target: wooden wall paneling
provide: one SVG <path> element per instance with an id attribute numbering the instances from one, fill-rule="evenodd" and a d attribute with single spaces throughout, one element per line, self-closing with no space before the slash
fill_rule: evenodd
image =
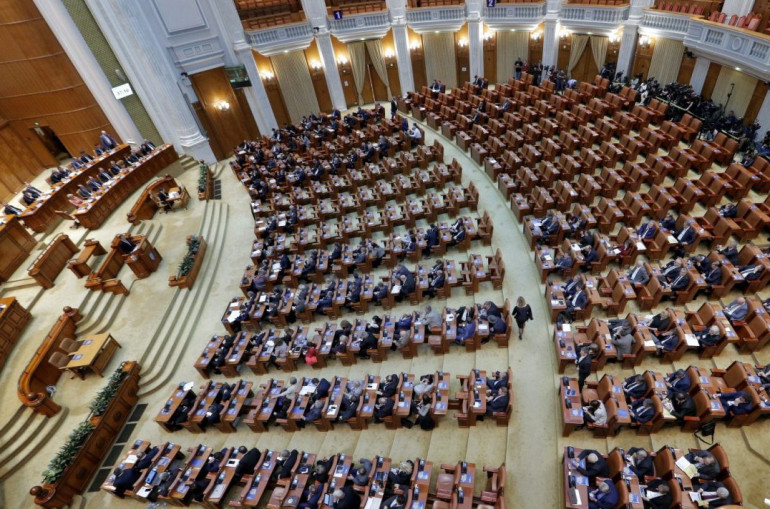
<path id="1" fill-rule="evenodd" d="M 410 54 L 412 63 L 415 91 L 419 91 L 424 86 L 428 86 L 427 76 L 425 65 L 424 50 L 421 35 L 408 28 L 410 47 Z"/>
<path id="2" fill-rule="evenodd" d="M 557 69 L 566 69 L 568 66 L 571 47 L 571 35 L 568 35 L 559 39 L 559 47 L 557 61 Z"/>
<path id="3" fill-rule="evenodd" d="M 225 158 L 230 156 L 235 148 L 249 133 L 246 117 L 251 115 L 249 108 L 243 108 L 234 91 L 222 66 L 213 69 L 189 75 L 191 83 L 210 125 L 209 137 L 216 139 L 221 153 L 217 154 L 218 158 Z M 220 109 L 220 104 L 229 103 L 229 109 Z"/>
<path id="4" fill-rule="evenodd" d="M 485 77 L 489 82 L 491 84 L 498 82 L 497 73 L 497 37 L 495 32 L 491 32 L 489 37 L 486 38 L 483 43 L 484 67 L 484 73 Z"/>
<path id="5" fill-rule="evenodd" d="M 289 115 L 285 105 L 284 99 L 269 57 L 264 56 L 255 51 L 252 51 L 257 66 L 261 75 L 271 74 L 272 78 L 268 79 L 263 78 L 263 84 L 277 122 L 278 126 L 284 126 L 291 123 Z M 264 133 L 269 135 L 272 133 Z"/>
<path id="6" fill-rule="evenodd" d="M 308 68 L 321 112 L 331 112 L 333 108 L 329 90 L 321 62 L 320 54 L 317 47 L 317 43 L 314 39 L 305 51 L 305 56 L 308 63 Z"/>
<path id="7" fill-rule="evenodd" d="M 652 56 L 654 49 L 654 38 L 646 48 L 637 42 L 633 66 L 632 75 L 642 74 L 642 79 L 647 79 Z"/>
<path id="8" fill-rule="evenodd" d="M 677 82 L 682 83 L 689 84 L 691 79 L 696 59 L 692 57 L 687 57 L 687 51 L 684 52 L 682 59 L 682 63 L 681 63 L 679 72 L 677 78 Z"/>
<path id="9" fill-rule="evenodd" d="M 0 7 L 0 44 L 3 48 L 0 58 L 0 110 L 23 140 L 28 140 L 28 130 L 37 124 L 52 129 L 71 154 L 92 150 L 102 129 L 115 133 L 76 69 L 62 49 L 51 30 L 33 3 L 25 0 L 5 0 Z M 56 162 L 39 141 L 24 144 L 26 149 L 24 157 L 49 166 Z"/>
<path id="10" fill-rule="evenodd" d="M 392 95 L 397 96 L 402 95 L 398 70 L 399 72 L 397 61 L 395 54 L 395 44 L 393 38 L 393 33 L 390 29 L 381 41 L 383 56 L 386 64 L 388 80 Z"/>
<path id="11" fill-rule="evenodd" d="M 744 115 L 744 123 L 751 123 L 755 121 L 768 90 L 767 82 L 758 79 L 751 98 L 751 99 Z"/>
<path id="12" fill-rule="evenodd" d="M 589 40 L 589 42 L 585 48 L 583 53 L 575 68 L 571 71 L 571 76 L 579 81 L 593 82 L 594 77 L 598 74 L 599 71 L 594 60 Z"/>
<path id="13" fill-rule="evenodd" d="M 226 151 L 225 147 L 222 143 L 221 138 L 217 135 L 215 126 L 213 124 L 204 106 L 200 101 L 192 102 L 192 107 L 201 124 L 208 134 L 209 143 L 214 154 L 217 160 L 226 159 Z"/>
<path id="14" fill-rule="evenodd" d="M 542 61 L 543 45 L 542 30 L 539 26 L 531 33 L 536 33 L 539 35 L 534 39 L 530 33 L 528 48 L 529 50 L 529 61 L 532 63 L 541 63 Z"/>
<path id="15" fill-rule="evenodd" d="M 710 99 L 722 68 L 720 64 L 713 62 L 711 62 L 708 69 L 706 78 L 701 92 L 703 96 Z"/>
<path id="16" fill-rule="evenodd" d="M 244 89 L 235 89 L 234 93 L 237 99 L 241 109 L 244 113 L 244 119 L 246 123 L 247 131 L 246 139 L 256 139 L 260 137 L 262 133 L 261 134 L 253 116 L 245 94 Z"/>
<path id="17" fill-rule="evenodd" d="M 470 69 L 469 49 L 468 38 L 468 28 L 466 23 L 454 34 L 454 36 L 456 63 L 457 83 L 459 87 L 462 87 L 464 83 L 471 80 Z"/>

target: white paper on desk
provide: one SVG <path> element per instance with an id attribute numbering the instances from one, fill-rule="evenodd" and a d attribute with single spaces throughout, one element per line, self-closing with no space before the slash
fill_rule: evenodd
<path id="1" fill-rule="evenodd" d="M 147 498 L 151 492 L 152 491 L 152 487 L 148 486 L 144 486 L 141 488 L 136 492 L 136 496 L 142 498 Z M 111 487 L 113 491 L 116 488 L 112 487 Z"/>
<path id="2" fill-rule="evenodd" d="M 369 497 L 365 506 L 365 509 L 377 509 L 381 506 L 382 498 L 380 497 Z"/>
<path id="3" fill-rule="evenodd" d="M 132 464 L 136 462 L 137 458 L 137 456 L 133 454 L 130 455 L 126 457 L 125 463 L 130 463 Z"/>
<path id="4" fill-rule="evenodd" d="M 574 242 L 571 246 L 572 251 L 581 251 L 581 249 L 579 245 L 575 243 Z"/>
<path id="5" fill-rule="evenodd" d="M 646 498 L 650 500 L 654 499 L 660 496 L 662 496 L 662 494 L 655 491 L 650 491 L 646 490 Z"/>
<path id="6" fill-rule="evenodd" d="M 644 347 L 650 347 L 648 348 L 654 347 L 656 346 L 653 340 L 644 340 Z"/>
<path id="7" fill-rule="evenodd" d="M 676 461 L 676 466 L 679 468 L 690 478 L 694 477 L 698 475 L 698 471 L 696 467 L 691 463 L 683 456 Z"/>
<path id="8" fill-rule="evenodd" d="M 643 242 L 639 241 L 636 243 L 636 247 L 638 250 L 642 250 L 646 249 L 646 247 Z"/>
<path id="9" fill-rule="evenodd" d="M 302 396 L 311 394 L 315 392 L 315 387 L 313 386 L 303 386 L 299 393 L 301 397 Z"/>
<path id="10" fill-rule="evenodd" d="M 219 499 L 223 496 L 225 491 L 226 485 L 224 484 L 217 484 L 209 496 L 210 498 Z"/>
<path id="11" fill-rule="evenodd" d="M 264 294 L 262 294 L 259 298 L 259 303 L 263 303 L 267 300 L 267 296 Z"/>
<path id="12" fill-rule="evenodd" d="M 230 311 L 232 312 L 228 313 L 227 319 L 229 323 L 233 323 L 239 316 L 241 314 L 237 311 Z"/>
<path id="13" fill-rule="evenodd" d="M 565 332 L 570 332 L 571 330 L 571 324 L 567 324 L 566 323 L 562 324 L 562 331 Z"/>
<path id="14" fill-rule="evenodd" d="M 684 336 L 686 342 L 688 346 L 693 347 L 698 347 L 699 343 L 695 335 L 693 334 L 685 334 Z"/>
<path id="15" fill-rule="evenodd" d="M 544 256 L 543 254 L 543 260 L 546 261 L 552 261 L 553 258 L 549 254 L 545 254 Z"/>
<path id="16" fill-rule="evenodd" d="M 670 235 L 667 237 L 667 241 L 671 244 L 675 244 L 677 243 L 677 239 L 672 235 Z"/>
<path id="17" fill-rule="evenodd" d="M 397 294 L 399 293 L 401 289 L 401 285 L 394 285 L 391 291 L 391 294 Z"/>

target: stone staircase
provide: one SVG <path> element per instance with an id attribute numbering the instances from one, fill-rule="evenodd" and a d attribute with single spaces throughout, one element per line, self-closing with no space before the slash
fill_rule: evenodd
<path id="1" fill-rule="evenodd" d="M 17 469 L 36 456 L 37 452 L 44 450 L 49 451 L 52 457 L 57 447 L 46 447 L 46 443 L 54 434 L 67 417 L 68 409 L 64 406 L 61 411 L 53 417 L 49 418 L 35 412 L 28 407 L 20 406 L 8 422 L 0 431 L 0 483 L 14 473 Z M 41 474 L 47 464 L 48 458 L 46 456 L 37 459 L 41 462 L 40 469 Z"/>
<path id="2" fill-rule="evenodd" d="M 210 247 L 206 254 L 198 279 L 191 290 L 177 289 L 168 305 L 155 333 L 148 343 L 149 347 L 139 362 L 143 367 L 139 397 L 144 397 L 153 393 L 160 389 L 166 388 L 182 357 L 191 338 L 196 338 L 195 327 L 196 321 L 194 317 L 199 314 L 205 302 L 206 297 L 216 280 L 217 270 L 225 243 L 229 211 L 228 205 L 220 201 L 211 200 L 206 202 L 206 208 L 198 234 L 203 235 Z"/>

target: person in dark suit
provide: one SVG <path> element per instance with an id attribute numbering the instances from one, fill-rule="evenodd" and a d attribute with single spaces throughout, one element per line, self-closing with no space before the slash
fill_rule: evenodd
<path id="1" fill-rule="evenodd" d="M 159 452 L 158 447 L 153 447 L 145 453 L 141 451 L 137 452 L 137 461 L 131 468 L 124 470 L 116 469 L 116 477 L 113 483 L 115 489 L 114 494 L 120 498 L 124 498 L 125 491 L 132 491 L 136 482 L 142 474 L 142 471 L 147 469 L 152 465 L 153 459 Z"/>
<path id="2" fill-rule="evenodd" d="M 392 398 L 386 397 L 380 397 L 375 405 L 374 412 L 374 422 L 382 422 L 383 418 L 392 415 L 393 410 L 395 402 Z"/>
<path id="3" fill-rule="evenodd" d="M 684 417 L 694 417 L 696 414 L 696 407 L 692 398 L 685 392 L 675 392 L 670 399 L 671 407 L 669 411 L 674 418 L 679 422 L 684 422 Z"/>
<path id="4" fill-rule="evenodd" d="M 715 346 L 722 338 L 721 331 L 717 325 L 713 325 L 706 329 L 701 330 L 694 333 L 698 341 L 702 347 Z"/>
<path id="5" fill-rule="evenodd" d="M 609 475 L 608 465 L 606 459 L 597 450 L 585 449 L 577 456 L 579 457 L 573 459 L 573 466 L 583 475 L 588 477 L 590 485 L 595 485 L 597 477 L 607 478 Z M 580 466 L 580 460 L 585 460 L 584 466 Z"/>
<path id="6" fill-rule="evenodd" d="M 727 307 L 723 308 L 723 312 L 725 316 L 732 323 L 736 321 L 741 321 L 745 319 L 748 313 L 748 306 L 744 297 L 738 297 L 730 303 Z"/>
<path id="7" fill-rule="evenodd" d="M 117 141 L 109 134 L 105 131 L 102 131 L 99 139 L 102 146 L 106 150 L 111 150 L 117 147 Z"/>
<path id="8" fill-rule="evenodd" d="M 682 392 L 687 393 L 691 386 L 691 381 L 685 370 L 679 369 L 672 373 L 667 377 L 666 382 L 669 388 L 669 393 L 678 392 Z"/>
<path id="9" fill-rule="evenodd" d="M 669 213 L 664 216 L 664 218 L 660 222 L 660 228 L 669 231 L 674 231 L 675 227 L 675 220 L 673 216 Z"/>
<path id="10" fill-rule="evenodd" d="M 640 399 L 631 404 L 630 409 L 633 420 L 638 423 L 646 423 L 651 421 L 655 415 L 654 402 L 649 398 L 643 398 L 645 399 Z"/>
<path id="11" fill-rule="evenodd" d="M 644 484 L 645 480 L 645 476 L 654 475 L 654 464 L 653 459 L 645 449 L 633 447 L 627 450 L 626 461 L 630 468 L 637 476 L 641 484 Z"/>
<path id="12" fill-rule="evenodd" d="M 487 397 L 486 412 L 489 416 L 496 412 L 506 412 L 510 400 L 506 386 L 500 387 L 497 395 L 491 395 Z"/>
<path id="13" fill-rule="evenodd" d="M 588 303 L 588 297 L 583 287 L 583 284 L 581 283 L 575 293 L 573 297 L 566 302 L 567 307 L 566 311 L 570 318 L 574 320 L 574 315 L 576 310 L 580 310 L 585 308 Z"/>
<path id="14" fill-rule="evenodd" d="M 143 155 L 146 155 L 156 148 L 156 146 L 150 141 L 146 139 L 145 139 L 141 145 L 140 146 L 141 151 Z"/>
<path id="15" fill-rule="evenodd" d="M 497 393 L 502 387 L 507 387 L 508 379 L 507 371 L 505 373 L 498 371 L 496 371 L 491 378 L 487 378 L 486 384 L 488 389 L 493 393 Z"/>
<path id="16" fill-rule="evenodd" d="M 754 405 L 750 396 L 741 390 L 736 392 L 726 393 L 721 393 L 719 397 L 728 418 L 736 415 L 742 415 L 750 413 L 754 409 Z"/>
<path id="17" fill-rule="evenodd" d="M 591 373 L 592 356 L 590 354 L 590 350 L 588 346 L 585 346 L 580 349 L 580 352 L 575 362 L 578 369 L 578 381 L 579 391 L 581 394 L 585 381 Z"/>
<path id="18" fill-rule="evenodd" d="M 657 232 L 658 227 L 655 221 L 648 221 L 650 222 L 643 223 L 637 231 L 637 235 L 644 240 L 650 240 L 654 237 Z"/>
<path id="19" fill-rule="evenodd" d="M 671 505 L 673 500 L 668 483 L 667 481 L 661 478 L 657 478 L 647 483 L 646 494 L 642 498 L 645 509 L 668 509 Z M 652 498 L 648 497 L 653 493 L 659 495 Z M 642 478 L 639 483 L 643 482 Z"/>
<path id="20" fill-rule="evenodd" d="M 298 457 L 298 451 L 295 449 L 290 452 L 286 450 L 281 451 L 281 452 L 276 460 L 276 467 L 274 471 L 278 478 L 285 479 L 291 477 L 292 471 Z"/>
<path id="21" fill-rule="evenodd" d="M 338 415 L 338 420 L 341 422 L 345 422 L 354 416 L 355 416 L 360 399 L 357 395 L 347 394 L 342 400 L 339 414 Z"/>
<path id="22" fill-rule="evenodd" d="M 633 269 L 630 270 L 627 274 L 628 279 L 633 283 L 637 285 L 645 285 L 650 281 L 650 276 L 644 266 L 644 264 L 642 261 L 638 261 Z"/>
<path id="23" fill-rule="evenodd" d="M 316 399 L 323 399 L 328 397 L 331 386 L 330 382 L 325 378 L 319 380 L 321 381 L 317 381 L 315 395 Z"/>
<path id="24" fill-rule="evenodd" d="M 728 244 L 728 247 L 717 246 L 717 252 L 721 255 L 728 259 L 731 264 L 736 265 L 738 264 L 738 255 L 737 242 L 733 241 Z"/>
<path id="25" fill-rule="evenodd" d="M 7 203 L 2 203 L 3 209 L 3 213 L 6 215 L 18 215 L 22 213 L 23 211 L 17 207 L 14 206 Z"/>
<path id="26" fill-rule="evenodd" d="M 668 311 L 664 310 L 659 313 L 655 315 L 648 325 L 655 333 L 659 333 L 668 330 L 671 326 L 671 320 Z"/>
<path id="27" fill-rule="evenodd" d="M 130 254 L 136 248 L 136 244 L 125 234 L 121 234 L 119 237 L 118 246 L 119 250 L 124 254 Z"/>
<path id="28" fill-rule="evenodd" d="M 704 279 L 708 286 L 709 290 L 715 285 L 719 284 L 722 279 L 722 275 L 721 264 L 717 261 L 715 261 L 710 264 L 708 271 L 704 275 Z"/>
<path id="29" fill-rule="evenodd" d="M 398 387 L 398 377 L 396 374 L 386 375 L 385 381 L 381 382 L 380 386 L 378 390 L 378 395 L 383 397 L 390 398 L 396 394 Z"/>
<path id="30" fill-rule="evenodd" d="M 169 201 L 169 197 L 168 193 L 164 190 L 160 189 L 157 194 L 157 199 L 161 204 L 163 208 L 164 212 L 170 211 L 172 207 L 172 203 Z"/>
<path id="31" fill-rule="evenodd" d="M 261 456 L 260 451 L 256 448 L 247 449 L 247 447 L 242 445 L 238 448 L 238 452 L 243 455 L 240 459 L 234 473 L 233 479 L 235 483 L 239 482 L 243 475 L 253 473 Z"/>
<path id="32" fill-rule="evenodd" d="M 714 508 L 732 505 L 734 502 L 732 495 L 722 482 L 712 481 L 707 483 L 706 483 L 698 490 L 702 495 L 706 493 L 712 493 L 715 495 L 710 495 L 705 497 L 708 503 L 707 508 Z"/>
<path id="33" fill-rule="evenodd" d="M 636 400 L 644 397 L 648 390 L 648 384 L 646 383 L 642 374 L 636 374 L 625 379 L 622 387 L 626 397 L 632 400 Z"/>
<path id="34" fill-rule="evenodd" d="M 685 458 L 697 468 L 698 472 L 697 478 L 699 482 L 715 480 L 721 471 L 721 467 L 713 454 L 707 451 L 699 450 L 692 451 L 685 455 Z"/>
<path id="35" fill-rule="evenodd" d="M 619 495 L 617 489 L 611 479 L 607 479 L 602 481 L 598 484 L 597 488 L 589 492 L 589 509 L 614 509 L 618 503 Z"/>
<path id="36" fill-rule="evenodd" d="M 333 504 L 333 509 L 359 509 L 361 502 L 360 495 L 354 490 L 352 486 L 344 486 L 334 491 L 332 496 Z"/>
<path id="37" fill-rule="evenodd" d="M 677 256 L 683 256 L 686 248 L 688 246 L 694 242 L 696 238 L 696 232 L 694 226 L 694 220 L 690 219 L 680 230 L 675 232 L 674 234 L 677 244 L 674 249 Z"/>

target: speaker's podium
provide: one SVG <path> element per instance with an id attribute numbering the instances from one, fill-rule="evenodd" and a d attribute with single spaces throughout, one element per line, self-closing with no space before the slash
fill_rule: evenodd
<path id="1" fill-rule="evenodd" d="M 139 280 L 149 277 L 151 273 L 156 271 L 162 259 L 156 248 L 152 246 L 148 239 L 144 235 L 130 236 L 131 241 L 136 246 L 131 253 L 122 255 L 126 263 Z"/>

